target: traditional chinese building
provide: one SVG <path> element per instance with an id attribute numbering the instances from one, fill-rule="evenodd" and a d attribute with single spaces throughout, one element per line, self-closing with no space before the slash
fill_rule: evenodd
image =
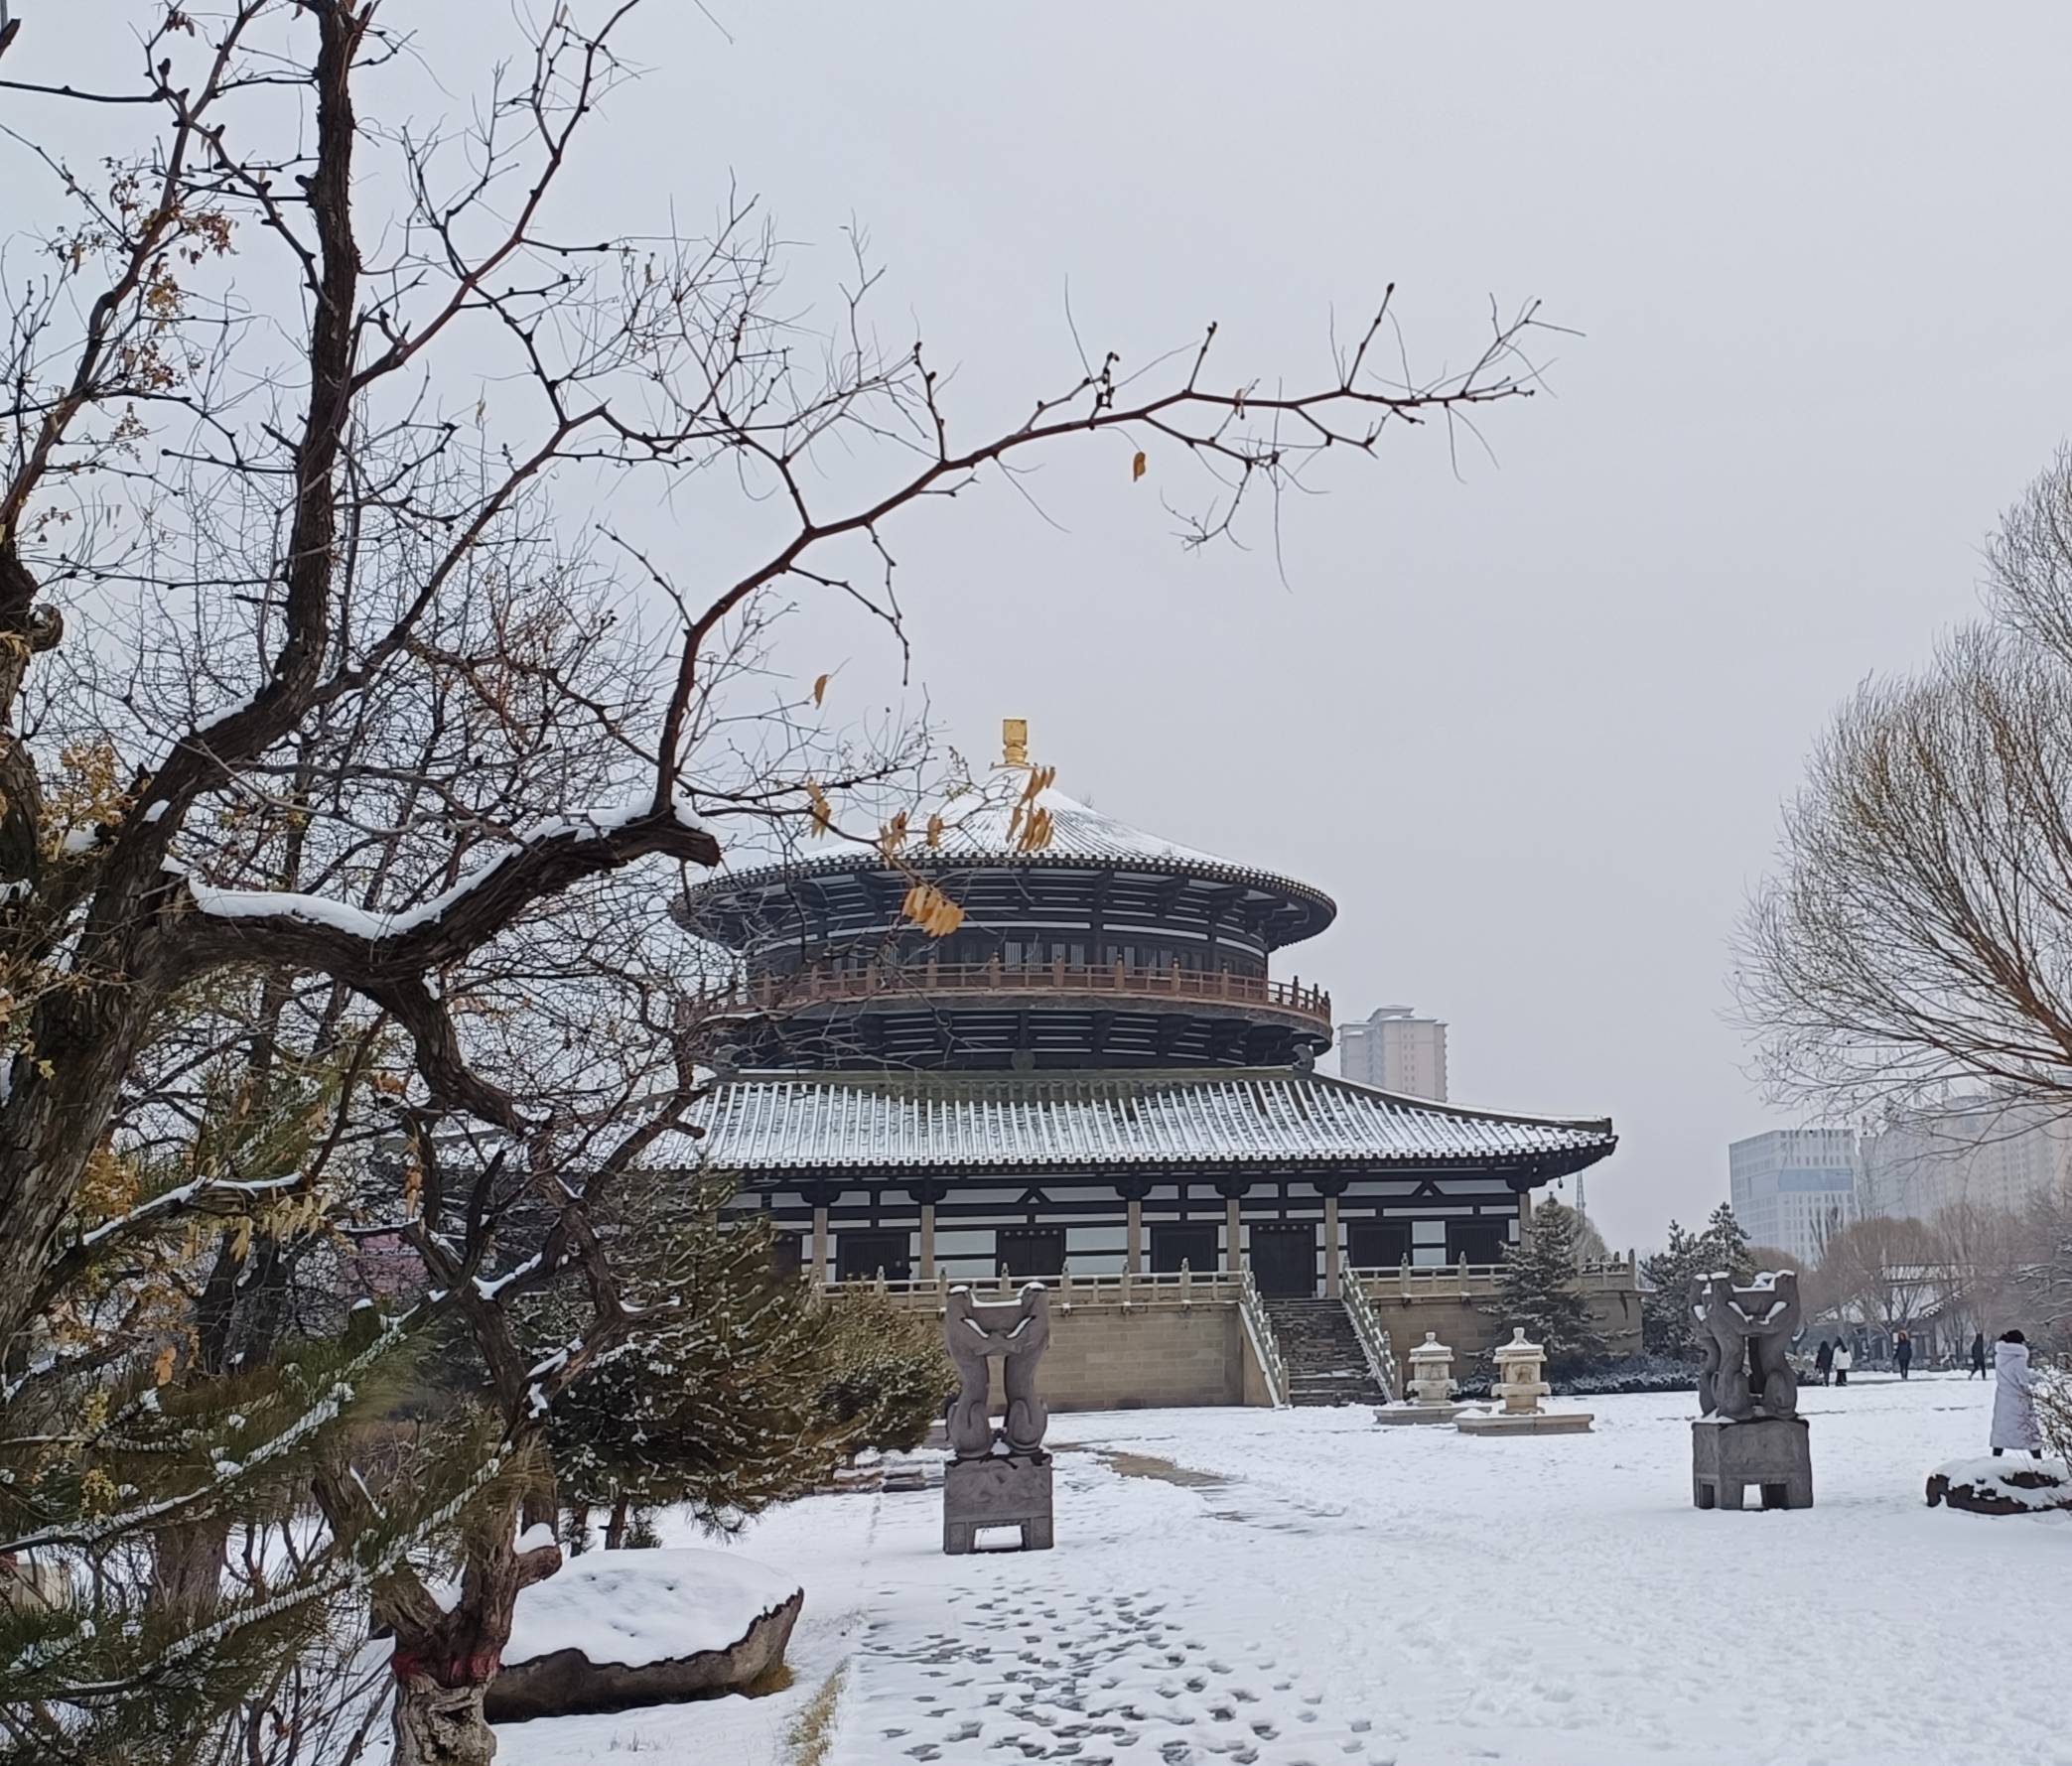
<path id="1" fill-rule="evenodd" d="M 1312 1070 L 1333 1032 L 1329 996 L 1275 964 L 1333 920 L 1334 903 L 1312 885 L 1147 835 L 1046 786 L 1027 802 L 986 804 L 891 865 L 858 848 L 723 876 L 692 890 L 681 909 L 687 925 L 739 953 L 743 993 L 725 1072 L 704 1117 L 706 1161 L 739 1179 L 742 1204 L 768 1209 L 802 1265 L 823 1281 L 1137 1277 L 1248 1269 L 1261 1294 L 1338 1299 L 1346 1268 L 1436 1278 L 1499 1262 L 1535 1189 L 1606 1156 L 1615 1145 L 1609 1121 L 1531 1117 L 1397 1096 Z M 931 938 L 901 910 L 917 878 L 964 908 L 956 930 Z M 1023 726 L 1011 721 L 1001 771 L 1011 781 L 1029 768 Z M 1048 815 L 1047 841 L 1025 851 L 1030 810 Z"/>

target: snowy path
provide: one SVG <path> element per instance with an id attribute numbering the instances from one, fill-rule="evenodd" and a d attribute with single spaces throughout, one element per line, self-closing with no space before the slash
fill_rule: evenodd
<path id="1" fill-rule="evenodd" d="M 1058 1418 L 1058 1551 L 950 1561 L 939 1556 L 939 1493 L 812 1499 L 760 1523 L 745 1548 L 805 1580 L 809 1604 L 793 1653 L 800 1684 L 784 1696 L 505 1728 L 508 1766 L 551 1766 L 624 1749 L 667 1759 L 779 1762 L 792 1713 L 845 1655 L 849 1666 L 829 1766 L 1073 1761 L 1079 1766 L 1264 1766 L 1648 1763 L 1831 1766 L 2020 1759 L 2030 1766 L 2072 1766 L 2052 1658 L 2072 1610 L 2072 1523 L 2056 1517 L 1993 1521 L 1925 1509 L 1920 1490 L 1930 1465 L 1980 1447 L 1987 1402 L 1978 1383 L 1930 1379 L 1810 1393 L 1818 1507 L 1804 1514 L 1700 1515 L 1689 1507 L 1687 1397 L 1600 1399 L 1594 1435 L 1482 1441 L 1440 1430 L 1378 1430 L 1365 1410 L 1146 1412 Z"/>

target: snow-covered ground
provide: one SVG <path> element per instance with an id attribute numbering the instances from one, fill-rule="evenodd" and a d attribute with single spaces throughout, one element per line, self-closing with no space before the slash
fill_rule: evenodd
<path id="1" fill-rule="evenodd" d="M 791 1650 L 796 1683 L 780 1695 L 504 1727 L 504 1766 L 568 1766 L 622 1756 L 781 1766 L 797 1714 L 839 1668 L 843 1675 L 829 1766 L 1064 1761 L 1139 1766 L 1196 1763 L 1587 1766 L 1867 1766 L 2018 1760 L 2026 1766 L 2072 1766 L 2060 1657 L 2072 1605 L 2072 1515 L 1988 1519 L 1924 1506 L 1926 1472 L 1984 1445 L 1991 1393 L 1958 1377 L 1808 1391 L 1818 1507 L 1807 1513 L 1700 1513 L 1690 1506 L 1688 1396 L 1596 1399 L 1594 1434 L 1517 1439 L 1374 1426 L 1367 1410 L 1140 1412 L 1056 1418 L 1058 1549 L 1048 1554 L 942 1558 L 938 1492 L 815 1497 L 763 1519 L 739 1547 L 804 1583 L 808 1602 Z"/>

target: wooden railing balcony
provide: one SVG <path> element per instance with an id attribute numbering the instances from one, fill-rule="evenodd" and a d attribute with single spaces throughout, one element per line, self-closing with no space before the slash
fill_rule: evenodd
<path id="1" fill-rule="evenodd" d="M 1037 965 L 927 963 L 857 968 L 808 968 L 789 975 L 765 975 L 744 984 L 731 995 L 729 1003 L 769 1013 L 825 1003 L 850 1003 L 877 999 L 1025 995 L 1091 996 L 1220 1003 L 1255 1007 L 1308 1019 L 1326 1028 L 1332 1023 L 1330 995 L 1320 988 L 1263 977 L 1170 966 L 1072 965 L 1060 961 Z"/>

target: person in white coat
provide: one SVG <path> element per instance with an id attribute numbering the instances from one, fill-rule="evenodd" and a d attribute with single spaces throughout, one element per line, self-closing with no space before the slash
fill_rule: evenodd
<path id="1" fill-rule="evenodd" d="M 2008 1329 L 1995 1345 L 1995 1397 L 1990 1443 L 1995 1457 L 2009 1448 L 2028 1451 L 2032 1457 L 2041 1458 L 2041 1439 L 2033 1398 L 2034 1376 L 2029 1364 L 2029 1353 L 2022 1331 Z"/>
<path id="2" fill-rule="evenodd" d="M 1853 1355 L 1846 1339 L 1838 1339 L 1833 1354 L 1833 1362 L 1834 1384 L 1839 1387 L 1847 1386 L 1849 1373 L 1853 1365 Z"/>

